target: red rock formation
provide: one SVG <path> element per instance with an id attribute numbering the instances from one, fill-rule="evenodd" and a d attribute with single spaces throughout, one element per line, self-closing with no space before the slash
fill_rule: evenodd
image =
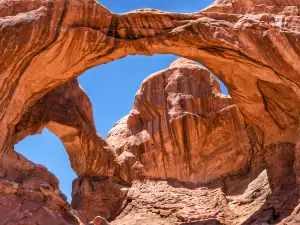
<path id="1" fill-rule="evenodd" d="M 34 0 L 30 1 L 12 0 L 0 1 L 0 86 L 0 163 L 1 179 L 5 184 L 2 193 L 11 193 L 2 196 L 4 202 L 20 205 L 20 211 L 8 210 L 12 212 L 5 223 L 18 223 L 10 219 L 29 223 L 40 222 L 43 209 L 52 215 L 59 215 L 49 219 L 51 225 L 55 221 L 78 224 L 68 205 L 56 193 L 57 185 L 46 170 L 29 163 L 13 151 L 13 145 L 25 136 L 39 131 L 42 126 L 46 125 L 61 138 L 70 156 L 72 165 L 77 174 L 83 179 L 91 177 L 112 176 L 129 181 L 142 178 L 143 174 L 147 177 L 155 177 L 155 167 L 144 162 L 150 154 L 142 157 L 139 148 L 129 149 L 117 157 L 95 132 L 88 101 L 77 109 L 77 101 L 84 99 L 83 94 L 60 98 L 62 93 L 69 95 L 62 90 L 59 98 L 46 95 L 55 88 L 73 79 L 91 67 L 132 54 L 173 53 L 200 62 L 224 82 L 230 93 L 233 102 L 228 105 L 236 105 L 235 112 L 239 111 L 243 117 L 235 115 L 231 121 L 241 125 L 242 140 L 249 139 L 250 145 L 242 150 L 248 153 L 236 163 L 234 168 L 225 167 L 225 171 L 211 169 L 209 174 L 203 173 L 197 177 L 192 169 L 186 167 L 189 157 L 183 161 L 178 162 L 181 170 L 159 158 L 169 170 L 159 174 L 156 178 L 176 178 L 187 182 L 192 174 L 192 181 L 208 181 L 216 177 L 237 171 L 239 166 L 244 170 L 250 148 L 250 167 L 252 171 L 245 180 L 246 185 L 261 178 L 256 173 L 266 167 L 267 173 L 252 192 L 237 184 L 235 196 L 240 195 L 237 208 L 238 220 L 224 214 L 213 214 L 210 218 L 216 217 L 213 223 L 224 221 L 228 223 L 261 224 L 281 221 L 286 224 L 297 224 L 299 220 L 299 208 L 297 207 L 299 196 L 299 185 L 294 182 L 295 174 L 300 179 L 299 138 L 296 133 L 299 128 L 300 45 L 299 38 L 300 29 L 299 0 L 219 0 L 203 11 L 191 14 L 168 13 L 155 10 L 140 10 L 120 15 L 113 14 L 94 0 Z M 159 111 L 142 112 L 138 109 L 139 115 L 131 116 L 130 126 L 137 129 L 133 133 L 134 137 L 139 129 L 148 129 L 135 127 L 140 122 L 135 119 L 142 115 L 145 120 L 165 111 L 158 97 Z M 29 190 L 37 190 L 37 195 L 42 196 L 42 209 L 33 208 L 27 204 L 21 206 L 24 199 L 35 200 L 35 193 Z M 42 108 L 47 106 L 44 96 L 53 101 L 58 113 L 47 112 L 45 116 L 41 116 Z M 174 116 L 182 117 L 181 112 L 194 112 L 189 107 L 194 105 L 185 99 L 186 107 L 174 105 L 174 109 L 180 109 L 179 114 Z M 160 208 L 162 216 L 174 221 L 169 209 Z M 143 132 L 141 136 L 133 139 L 135 147 L 140 145 L 137 140 L 143 142 L 146 136 Z M 267 193 L 265 185 L 267 181 L 273 192 L 268 198 L 263 193 Z M 163 142 L 166 132 L 154 137 L 156 144 L 160 137 Z M 196 126 L 190 118 L 195 116 L 185 116 L 195 131 Z M 21 197 L 15 190 L 18 184 L 23 191 Z M 51 187 L 45 189 L 42 185 L 38 191 L 37 186 L 44 182 Z M 62 110 L 67 102 L 73 102 L 68 110 Z M 74 121 L 67 121 L 65 115 L 71 115 Z M 220 127 L 226 130 L 232 130 L 229 125 Z M 239 156 L 238 146 L 232 153 Z M 153 204 L 148 200 L 144 202 L 147 207 Z M 188 216 L 184 221 L 197 220 Z M 237 138 L 230 136 L 232 144 Z M 236 183 L 244 181 L 240 176 Z M 7 180 L 15 183 L 10 184 L 6 187 Z M 193 146 L 189 146 L 190 151 L 194 153 Z M 141 196 L 138 205 L 145 199 Z M 36 106 L 42 100 L 42 106 Z M 191 133 L 189 137 L 198 137 Z M 80 112 L 87 116 L 79 116 Z M 54 203 L 48 199 L 56 199 Z M 217 144 L 214 140 L 210 144 Z"/>
<path id="2" fill-rule="evenodd" d="M 74 214 L 70 206 L 66 201 L 66 196 L 63 195 L 59 189 L 58 185 L 59 183 L 56 177 L 47 170 L 44 166 L 35 164 L 29 161 L 19 154 L 17 153 L 7 155 L 3 159 L 3 163 L 0 169 L 0 216 L 1 220 L 0 224 L 10 225 L 33 224 L 31 225 L 41 224 L 45 225 L 62 224 L 72 224 L 77 225 L 82 224 Z"/>
<path id="3" fill-rule="evenodd" d="M 300 193 L 300 189 L 299 185 L 295 184 L 293 172 L 294 153 L 294 145 L 282 143 L 268 147 L 255 159 L 254 165 L 259 163 L 262 168 L 254 170 L 250 173 L 240 174 L 236 176 L 230 176 L 224 179 L 214 182 L 209 185 L 194 185 L 172 181 L 155 181 L 151 180 L 139 181 L 134 181 L 127 195 L 128 203 L 126 207 L 117 219 L 112 224 L 124 225 L 129 224 L 188 224 L 192 222 L 199 224 L 262 224 L 266 223 L 271 224 L 298 224 L 298 208 Z"/>
<path id="4" fill-rule="evenodd" d="M 15 132 L 14 142 L 16 143 L 28 135 L 38 133 L 42 131 L 43 127 L 46 127 L 61 139 L 69 155 L 72 167 L 78 176 L 86 175 L 87 176 L 113 176 L 116 165 L 116 156 L 107 145 L 104 139 L 97 134 L 94 122 L 91 102 L 85 92 L 79 85 L 76 79 L 56 88 L 52 91 L 48 93 L 22 115 L 20 122 L 15 127 Z M 83 162 L 90 162 L 88 163 L 81 163 Z"/>
<path id="5" fill-rule="evenodd" d="M 91 224 L 96 225 L 108 225 L 108 223 L 103 217 L 99 216 L 97 216 L 91 223 Z"/>
<path id="6" fill-rule="evenodd" d="M 79 217 L 84 224 L 86 224 L 90 221 L 96 216 L 101 216 L 106 219 L 111 221 L 115 219 L 122 211 L 126 207 L 127 203 L 127 194 L 130 187 L 129 185 L 119 180 L 105 177 L 82 177 L 84 178 L 79 178 L 74 181 L 73 180 L 72 200 L 72 207 L 78 211 Z"/>
<path id="7" fill-rule="evenodd" d="M 263 0 L 258 6 L 256 1 L 248 1 L 236 0 L 218 1 L 211 7 L 197 13 L 184 15 L 153 10 L 142 10 L 120 15 L 113 14 L 93 0 L 69 0 L 49 1 L 35 0 L 33 4 L 26 1 L 2 1 L 0 6 L 2 19 L 0 37 L 2 45 L 0 54 L 2 59 L 1 64 L 2 89 L 3 95 L 1 99 L 1 130 L 6 134 L 1 137 L 0 143 L 3 149 L 11 143 L 10 139 L 15 125 L 26 110 L 51 89 L 79 75 L 88 68 L 131 54 L 172 53 L 199 61 L 223 81 L 228 88 L 231 96 L 245 118 L 248 126 L 253 129 L 260 145 L 281 141 L 295 142 L 295 132 L 298 128 L 298 108 L 280 108 L 298 103 L 299 84 L 298 51 L 299 16 L 298 1 L 279 1 Z M 277 88 L 285 92 L 289 97 L 270 102 L 264 95 L 275 96 Z M 267 93 L 261 92 L 260 82 L 270 87 Z M 279 106 L 276 111 L 271 109 L 274 104 Z M 18 38 L 22 33 L 22 39 Z"/>
<path id="8" fill-rule="evenodd" d="M 144 181 L 134 181 L 127 195 L 128 201 L 127 206 L 113 224 L 152 224 L 171 224 L 196 221 L 200 224 L 261 224 L 265 222 L 280 221 L 292 212 L 286 208 L 296 206 L 300 193 L 299 185 L 295 184 L 293 166 L 295 158 L 295 144 L 281 143 L 272 145 L 257 151 L 251 135 L 247 135 L 247 129 L 242 116 L 230 97 L 221 94 L 219 84 L 207 70 L 186 59 L 180 59 L 172 63 L 169 68 L 152 75 L 144 81 L 137 93 L 133 108 L 128 116 L 119 121 L 109 133 L 107 141 L 119 156 L 132 154 L 136 156 L 135 161 L 142 164 Z M 128 174 L 120 172 L 120 177 L 124 176 L 128 179 Z M 207 186 L 199 185 L 208 182 L 212 183 Z M 157 181 L 148 181 L 153 180 L 166 180 L 169 182 Z M 190 155 L 187 161 L 186 155 Z M 135 164 L 131 164 L 133 170 Z"/>
<path id="9" fill-rule="evenodd" d="M 16 143 L 28 135 L 41 132 L 44 126 L 60 137 L 70 157 L 71 163 L 74 170 L 78 175 L 89 174 L 112 176 L 117 165 L 114 154 L 110 150 L 103 139 L 97 135 L 93 120 L 92 108 L 89 100 L 85 93 L 78 84 L 77 80 L 72 80 L 48 93 L 24 113 L 20 121 L 15 128 L 13 140 Z M 71 207 L 66 201 L 66 197 L 62 194 L 58 188 L 58 180 L 42 166 L 33 164 L 17 153 L 13 152 L 4 156 L 2 166 L 0 167 L 1 175 L 1 193 L 5 193 L 1 199 L 0 217 L 5 219 L 3 224 L 20 224 L 24 223 L 33 224 L 80 224 L 79 220 L 71 209 Z M 89 157 L 98 160 L 91 164 L 85 164 Z M 102 166 L 98 165 L 99 162 Z"/>
<path id="10" fill-rule="evenodd" d="M 119 165 L 117 161 L 117 157 L 102 138 L 97 134 L 93 120 L 92 105 L 84 91 L 79 85 L 76 79 L 54 89 L 43 97 L 22 116 L 20 121 L 15 128 L 15 133 L 14 140 L 16 143 L 28 135 L 38 133 L 42 131 L 43 127 L 46 127 L 60 138 L 66 149 L 69 155 L 72 167 L 78 176 L 84 176 L 89 178 L 79 178 L 74 182 L 72 207 L 81 211 L 87 216 L 82 218 L 92 218 L 99 213 L 109 213 L 108 218 L 113 217 L 113 212 L 118 213 L 117 209 L 119 205 L 121 211 L 121 199 L 125 199 L 126 191 L 119 190 L 124 187 L 112 182 L 108 185 L 105 177 L 113 176 Z M 112 196 L 109 208 L 105 203 L 102 207 L 104 211 L 100 211 L 102 198 L 108 198 L 108 194 Z M 105 186 L 107 191 L 103 193 L 103 189 L 95 196 L 95 189 L 98 189 L 100 185 Z M 92 190 L 86 187 L 88 183 L 93 181 Z M 52 224 L 59 220 L 53 216 L 53 222 L 49 218 L 49 223 Z M 96 212 L 92 211 L 92 203 L 96 204 Z M 81 162 L 91 162 L 89 165 Z M 68 212 L 71 216 L 74 212 Z M 115 195 L 120 192 L 120 196 Z M 68 205 L 64 199 L 64 204 Z M 85 207 L 90 204 L 90 208 Z M 102 176 L 101 180 L 98 176 Z"/>
<path id="11" fill-rule="evenodd" d="M 189 183 L 204 183 L 212 181 L 222 176 L 239 172 L 249 166 L 251 149 L 250 143 L 245 128 L 245 124 L 242 116 L 230 97 L 222 95 L 217 81 L 209 71 L 189 60 L 179 59 L 167 69 L 152 75 L 144 81 L 137 93 L 133 108 L 128 116 L 118 122 L 109 134 L 107 141 L 117 154 L 127 151 L 133 153 L 143 166 L 145 178 L 164 179 L 172 179 Z"/>

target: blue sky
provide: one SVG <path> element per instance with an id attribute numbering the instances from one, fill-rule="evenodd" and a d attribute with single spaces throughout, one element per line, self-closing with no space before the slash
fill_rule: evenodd
<path id="1" fill-rule="evenodd" d="M 91 69 L 79 77 L 79 82 L 89 96 L 93 104 L 95 123 L 99 134 L 105 138 L 108 132 L 116 122 L 128 113 L 132 107 L 136 92 L 144 79 L 153 73 L 166 68 L 172 62 L 179 57 L 172 55 L 167 55 L 141 56 L 131 56 L 103 65 Z M 28 137 L 15 146 L 15 150 L 25 156 L 33 162 L 47 166 L 48 170 L 55 174 L 60 181 L 60 187 L 63 193 L 67 195 L 69 202 L 71 199 L 72 181 L 77 177 L 70 166 L 68 156 L 63 146 L 58 138 L 46 129 L 44 129 L 42 134 Z M 133 0 L 101 0 L 100 3 L 115 13 L 124 13 L 133 10 L 143 8 L 155 8 L 167 11 L 186 13 L 190 12 L 194 12 L 204 8 L 211 4 L 214 0 L 145 0 L 141 1 Z M 225 93 L 227 88 L 222 86 Z"/>

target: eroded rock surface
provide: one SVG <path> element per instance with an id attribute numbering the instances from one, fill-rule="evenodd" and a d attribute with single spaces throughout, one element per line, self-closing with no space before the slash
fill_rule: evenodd
<path id="1" fill-rule="evenodd" d="M 134 171 L 136 163 L 127 164 L 127 171 L 132 170 L 131 174 L 121 172 L 119 176 L 128 178 L 132 173 L 134 178 L 128 180 L 135 180 L 127 195 L 127 206 L 113 224 L 151 224 L 154 220 L 156 224 L 186 224 L 190 223 L 209 224 L 252 224 L 275 223 L 286 220 L 291 212 L 288 208 L 295 208 L 299 199 L 299 186 L 295 182 L 295 174 L 293 168 L 295 157 L 295 144 L 285 142 L 270 145 L 257 149 L 251 132 L 247 132 L 247 127 L 243 118 L 230 96 L 221 95 L 219 84 L 209 71 L 197 65 L 192 61 L 180 58 L 170 65 L 168 69 L 153 74 L 144 81 L 137 93 L 133 108 L 129 115 L 120 120 L 109 133 L 107 141 L 120 158 L 126 156 L 133 159 L 140 164 L 142 173 L 137 180 Z M 187 154 L 191 156 L 187 161 Z"/>
<path id="2" fill-rule="evenodd" d="M 29 161 L 18 153 L 15 153 L 4 158 L 2 166 L 0 169 L 0 216 L 1 220 L 0 224 L 7 225 L 24 225 L 22 224 L 35 225 L 39 224 L 48 225 L 58 224 L 71 225 L 78 225 L 82 224 L 71 207 L 66 201 L 66 196 L 60 191 L 58 186 L 59 182 L 55 176 L 47 170 L 47 168 L 41 165 L 37 165 Z"/>
<path id="3" fill-rule="evenodd" d="M 127 204 L 127 195 L 130 185 L 127 184 L 119 180 L 113 179 L 106 177 L 85 177 L 83 178 L 79 178 L 74 181 L 73 180 L 72 202 L 72 207 L 78 211 L 79 211 L 79 216 L 82 222 L 86 223 L 94 219 L 95 215 L 100 216 L 106 219 L 112 221 L 120 214 Z"/>
<path id="4" fill-rule="evenodd" d="M 80 199 L 81 193 L 86 193 L 81 201 L 91 202 L 93 186 L 99 187 L 105 183 L 98 177 L 105 177 L 114 183 L 121 183 L 126 186 L 131 183 L 137 190 L 147 188 L 148 194 L 140 190 L 141 196 L 130 200 L 120 194 L 122 205 L 112 195 L 108 208 L 114 206 L 125 208 L 115 223 L 147 224 L 150 220 L 165 224 L 184 223 L 194 221 L 198 223 L 257 224 L 272 223 L 299 224 L 299 194 L 300 160 L 299 146 L 300 44 L 299 40 L 300 28 L 300 2 L 296 0 L 218 0 L 211 6 L 199 12 L 189 14 L 169 13 L 156 10 L 139 10 L 120 15 L 113 14 L 94 0 L 5 0 L 0 2 L 0 132 L 0 163 L 3 210 L 6 224 L 43 224 L 40 218 L 48 218 L 46 223 L 79 224 L 79 220 L 59 192 L 56 179 L 44 168 L 35 165 L 13 151 L 13 145 L 26 136 L 39 132 L 44 125 L 61 138 L 70 156 L 72 166 L 82 181 L 93 178 L 91 189 L 86 185 L 75 185 L 74 192 Z M 153 79 L 160 95 L 154 95 L 149 88 L 137 98 L 135 107 L 129 116 L 118 123 L 110 135 L 109 145 L 95 133 L 90 103 L 73 79 L 89 68 L 132 54 L 152 55 L 156 53 L 166 54 L 173 53 L 200 62 L 224 82 L 232 99 L 219 95 L 215 85 L 206 85 L 202 94 L 213 102 L 218 102 L 217 106 L 198 97 L 200 103 L 189 101 L 200 92 L 180 78 L 181 72 L 173 76 L 174 80 L 184 83 L 181 87 L 165 86 L 164 82 L 173 84 L 165 79 Z M 183 218 L 175 216 L 178 211 L 158 207 L 159 211 L 153 209 L 149 196 L 160 197 L 153 187 L 157 185 L 168 197 L 178 193 L 163 181 L 141 180 L 145 178 L 168 179 L 196 183 L 212 181 L 219 177 L 225 177 L 215 182 L 226 182 L 231 179 L 237 181 L 218 190 L 222 197 L 222 211 L 217 205 L 210 211 L 214 213 L 206 219 L 193 215 L 199 211 L 190 205 Z M 100 212 L 104 210 L 102 193 L 97 190 Z M 86 204 L 78 205 L 79 217 L 84 217 Z M 202 131 L 209 142 L 205 142 L 196 131 Z M 94 203 L 90 211 L 96 215 L 98 204 Z M 184 194 L 191 196 L 191 187 L 185 187 Z M 196 157 L 199 152 L 201 156 L 208 154 L 216 159 Z M 195 202 L 201 202 L 204 198 L 195 196 Z M 49 102 L 54 106 L 56 112 L 51 112 Z M 167 69 L 176 71 L 176 64 Z M 214 196 L 216 188 L 208 190 Z M 119 213 L 115 208 L 112 219 Z M 184 68 L 196 66 L 189 63 Z M 182 94 L 172 96 L 173 91 Z M 220 143 L 214 139 L 217 135 L 220 139 Z M 199 112 L 192 107 L 201 107 Z M 90 221 L 93 215 L 86 215 Z M 121 140 L 110 139 L 118 136 Z M 135 208 L 135 200 L 140 208 Z M 204 79 L 205 84 L 211 82 Z M 205 169 L 200 165 L 208 165 Z"/>
<path id="5" fill-rule="evenodd" d="M 160 179 L 171 179 L 189 183 L 206 183 L 226 175 L 235 173 L 247 168 L 250 162 L 251 146 L 245 128 L 245 124 L 242 116 L 230 97 L 222 94 L 218 83 L 209 71 L 189 60 L 179 59 L 172 64 L 165 70 L 152 75 L 144 81 L 136 96 L 133 108 L 128 116 L 117 123 L 109 134 L 107 141 L 119 156 L 124 152 L 130 152 L 137 156 L 137 160 L 142 164 L 145 178 Z"/>
<path id="6" fill-rule="evenodd" d="M 79 85 L 76 78 L 56 88 L 44 96 L 33 106 L 28 109 L 22 116 L 20 122 L 16 125 L 15 130 L 14 143 L 18 142 L 23 138 L 29 135 L 41 132 L 45 126 L 52 132 L 60 138 L 65 147 L 70 158 L 72 168 L 78 176 L 84 175 L 89 176 L 113 176 L 116 166 L 116 156 L 106 143 L 104 139 L 97 134 L 94 123 L 92 107 L 90 100 L 84 91 Z"/>
<path id="7" fill-rule="evenodd" d="M 232 98 L 244 117 L 248 126 L 257 137 L 259 145 L 282 141 L 295 142 L 299 115 L 298 109 L 292 106 L 298 103 L 299 87 L 299 22 L 299 1 L 280 1 L 264 0 L 259 2 L 236 0 L 218 1 L 210 7 L 200 12 L 189 14 L 168 13 L 156 10 L 140 10 L 120 15 L 113 14 L 94 0 L 69 0 L 49 1 L 37 0 L 31 1 L 1 1 L 1 47 L 1 80 L 3 88 L 1 102 L 1 130 L 6 134 L 1 137 L 0 143 L 3 149 L 11 143 L 10 139 L 15 125 L 26 110 L 51 89 L 77 76 L 90 67 L 132 54 L 172 53 L 199 61 L 223 81 L 228 88 Z M 277 89 L 288 96 L 270 100 L 270 96 L 276 96 Z M 265 93 L 261 87 L 268 87 Z"/>
<path id="8" fill-rule="evenodd" d="M 299 220 L 297 216 L 300 193 L 300 186 L 295 181 L 295 175 L 293 169 L 294 155 L 295 157 L 294 145 L 287 143 L 283 143 L 274 145 L 268 147 L 257 155 L 253 164 L 252 172 L 232 176 L 213 182 L 208 185 L 195 185 L 174 181 L 156 181 L 150 180 L 138 181 L 134 181 L 132 186 L 129 190 L 127 196 L 128 203 L 126 207 L 123 211 L 112 224 L 171 224 L 241 224 L 245 225 L 278 224 L 298 224 Z M 260 165 L 260 168 L 255 166 Z"/>

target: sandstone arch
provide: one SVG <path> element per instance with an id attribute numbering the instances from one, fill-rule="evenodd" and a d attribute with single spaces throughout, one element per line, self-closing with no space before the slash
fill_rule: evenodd
<path id="1" fill-rule="evenodd" d="M 58 90 L 64 83 L 69 82 L 89 68 L 132 54 L 143 54 L 147 55 L 171 53 L 201 62 L 226 84 L 233 100 L 241 112 L 247 125 L 247 131 L 254 147 L 258 151 L 271 144 L 282 143 L 296 144 L 296 153 L 295 172 L 299 175 L 299 138 L 296 133 L 299 128 L 299 86 L 300 80 L 299 53 L 300 49 L 299 34 L 299 10 L 300 2 L 296 0 L 285 1 L 263 0 L 265 1 L 219 0 L 205 10 L 191 14 L 168 13 L 156 10 L 140 10 L 120 15 L 113 14 L 94 0 L 69 0 L 51 1 L 39 0 L 29 1 L 13 0 L 0 2 L 0 38 L 1 42 L 0 55 L 0 83 L 1 87 L 0 108 L 0 154 L 2 166 L 7 166 L 9 157 L 18 158 L 12 147 L 17 140 L 25 136 L 18 127 L 29 129 L 29 133 L 37 132 L 41 126 L 45 124 L 64 141 L 67 149 L 70 143 L 72 150 L 81 148 L 78 139 L 85 140 L 88 146 L 102 141 L 94 131 L 93 122 L 84 120 L 79 124 L 69 124 L 66 133 L 61 133 L 60 126 L 66 126 L 65 121 L 59 121 L 59 116 L 47 115 L 47 124 L 44 118 L 32 127 L 23 124 L 22 119 L 31 121 L 32 114 L 26 114 L 27 110 L 34 111 L 39 99 L 47 98 L 47 92 Z M 111 176 L 119 173 L 121 165 L 114 162 L 117 156 L 101 147 L 89 157 L 77 151 L 78 162 L 71 162 L 78 175 L 100 175 Z M 110 160 L 109 168 L 94 168 L 86 165 L 93 165 L 95 155 L 101 160 Z M 84 138 L 84 131 L 93 136 L 92 140 Z"/>
<path id="2" fill-rule="evenodd" d="M 297 98 L 299 78 L 299 70 L 297 66 L 299 42 L 297 38 L 298 6 L 297 2 L 281 2 L 274 6 L 271 1 L 265 1 L 265 5 L 257 6 L 251 1 L 247 2 L 248 14 L 238 1 L 226 4 L 222 1 L 216 3 L 211 7 L 200 12 L 186 15 L 156 11 L 137 11 L 121 15 L 114 15 L 95 1 L 91 0 L 84 1 L 35 1 L 33 5 L 18 1 L 3 2 L 1 6 L 3 19 L 2 26 L 2 58 L 6 60 L 2 62 L 1 72 L 3 79 L 3 86 L 2 111 L 3 131 L 17 122 L 23 111 L 30 106 L 50 89 L 78 75 L 88 68 L 131 54 L 172 53 L 199 61 L 219 77 L 229 89 L 231 95 L 247 119 L 249 124 L 255 124 L 259 131 L 267 128 L 275 132 L 265 132 L 265 143 L 271 143 L 278 140 L 295 141 L 293 134 L 298 127 L 295 121 L 291 118 L 287 129 L 276 121 L 276 116 L 269 114 L 265 109 L 268 102 L 264 102 L 262 94 L 257 87 L 258 80 L 269 82 L 274 85 L 280 84 L 283 89 L 288 89 L 291 98 Z M 281 23 L 278 16 L 279 12 L 287 19 L 289 23 Z M 4 37 L 18 37 L 18 32 L 22 32 L 22 40 L 18 39 L 12 40 Z M 294 118 L 298 116 L 296 111 L 283 116 Z M 158 22 L 150 23 L 145 22 L 149 17 Z M 12 58 L 16 55 L 10 53 L 18 50 L 18 58 Z M 286 46 L 291 51 L 285 51 L 280 45 Z M 257 105 L 249 110 L 249 103 Z M 272 56 L 267 50 L 273 49 Z M 231 14 L 233 9 L 239 14 Z M 54 27 L 44 26 L 49 23 Z M 5 142 L 4 134 L 1 143 Z M 219 11 L 226 12 L 226 16 Z M 87 18 L 83 15 L 92 15 Z M 262 116 L 265 122 L 261 122 Z M 38 40 L 37 36 L 43 37 Z M 259 13 L 269 13 L 264 15 Z M 14 11 L 10 12 L 13 7 Z"/>
<path id="3" fill-rule="evenodd" d="M 116 165 L 114 161 L 116 156 L 109 148 L 104 139 L 97 134 L 93 118 L 92 105 L 87 95 L 79 85 L 77 79 L 68 82 L 48 93 L 36 103 L 33 107 L 29 108 L 15 128 L 15 132 L 14 142 L 17 142 L 26 136 L 38 133 L 45 127 L 60 138 L 66 149 L 69 156 L 72 168 L 78 176 L 87 175 L 100 175 L 113 176 Z M 81 162 L 91 162 L 87 164 Z"/>

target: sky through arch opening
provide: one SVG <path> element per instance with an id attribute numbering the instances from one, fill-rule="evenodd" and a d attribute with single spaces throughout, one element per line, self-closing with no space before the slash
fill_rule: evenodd
<path id="1" fill-rule="evenodd" d="M 129 113 L 133 105 L 136 92 L 139 88 L 143 80 L 153 73 L 166 69 L 179 56 L 171 55 L 162 55 L 146 56 L 137 55 L 126 57 L 106 64 L 95 67 L 87 71 L 78 78 L 80 84 L 84 89 L 93 104 L 93 111 L 97 132 L 105 139 L 110 130 L 116 122 Z M 77 177 L 70 165 L 69 157 L 60 139 L 45 128 L 41 135 L 34 135 L 29 137 L 15 145 L 15 150 L 37 164 L 42 164 L 46 166 L 50 172 L 54 173 L 60 181 L 60 187 L 62 192 L 67 195 L 69 201 L 71 201 L 72 181 Z M 143 1 L 129 0 L 131 1 L 113 0 L 97 0 L 114 13 L 123 13 L 137 9 L 146 8 L 155 8 L 161 10 L 173 12 L 189 13 L 196 12 L 207 7 L 215 1 L 207 0 L 202 1 L 196 0 L 185 2 L 181 0 L 169 1 L 159 1 L 155 0 Z M 219 81 L 223 93 L 228 94 L 227 88 Z"/>
<path id="2" fill-rule="evenodd" d="M 78 78 L 80 84 L 87 94 L 92 103 L 93 109 L 94 120 L 97 131 L 104 139 L 117 121 L 121 119 L 129 113 L 133 105 L 136 93 L 142 83 L 148 76 L 161 70 L 167 69 L 170 64 L 179 57 L 172 55 L 162 55 L 146 56 L 137 55 L 126 57 L 106 64 L 95 67 L 87 71 Z M 42 134 L 30 136 L 15 145 L 15 150 L 23 155 L 35 163 L 45 165 L 49 171 L 56 175 L 60 182 L 61 191 L 67 196 L 69 202 L 71 201 L 72 181 L 77 177 L 70 165 L 69 157 L 60 139 L 45 128 Z M 223 94 L 228 94 L 227 87 L 219 80 Z"/>
<path id="3" fill-rule="evenodd" d="M 15 151 L 21 154 L 31 161 L 37 164 L 41 164 L 47 167 L 47 169 L 57 177 L 60 182 L 59 186 L 61 191 L 67 196 L 68 203 L 71 199 L 72 185 L 72 181 L 77 177 L 70 164 L 69 157 L 60 139 L 51 132 L 46 128 L 44 128 L 41 134 L 38 134 L 26 137 L 26 138 L 18 143 L 14 147 Z"/>

